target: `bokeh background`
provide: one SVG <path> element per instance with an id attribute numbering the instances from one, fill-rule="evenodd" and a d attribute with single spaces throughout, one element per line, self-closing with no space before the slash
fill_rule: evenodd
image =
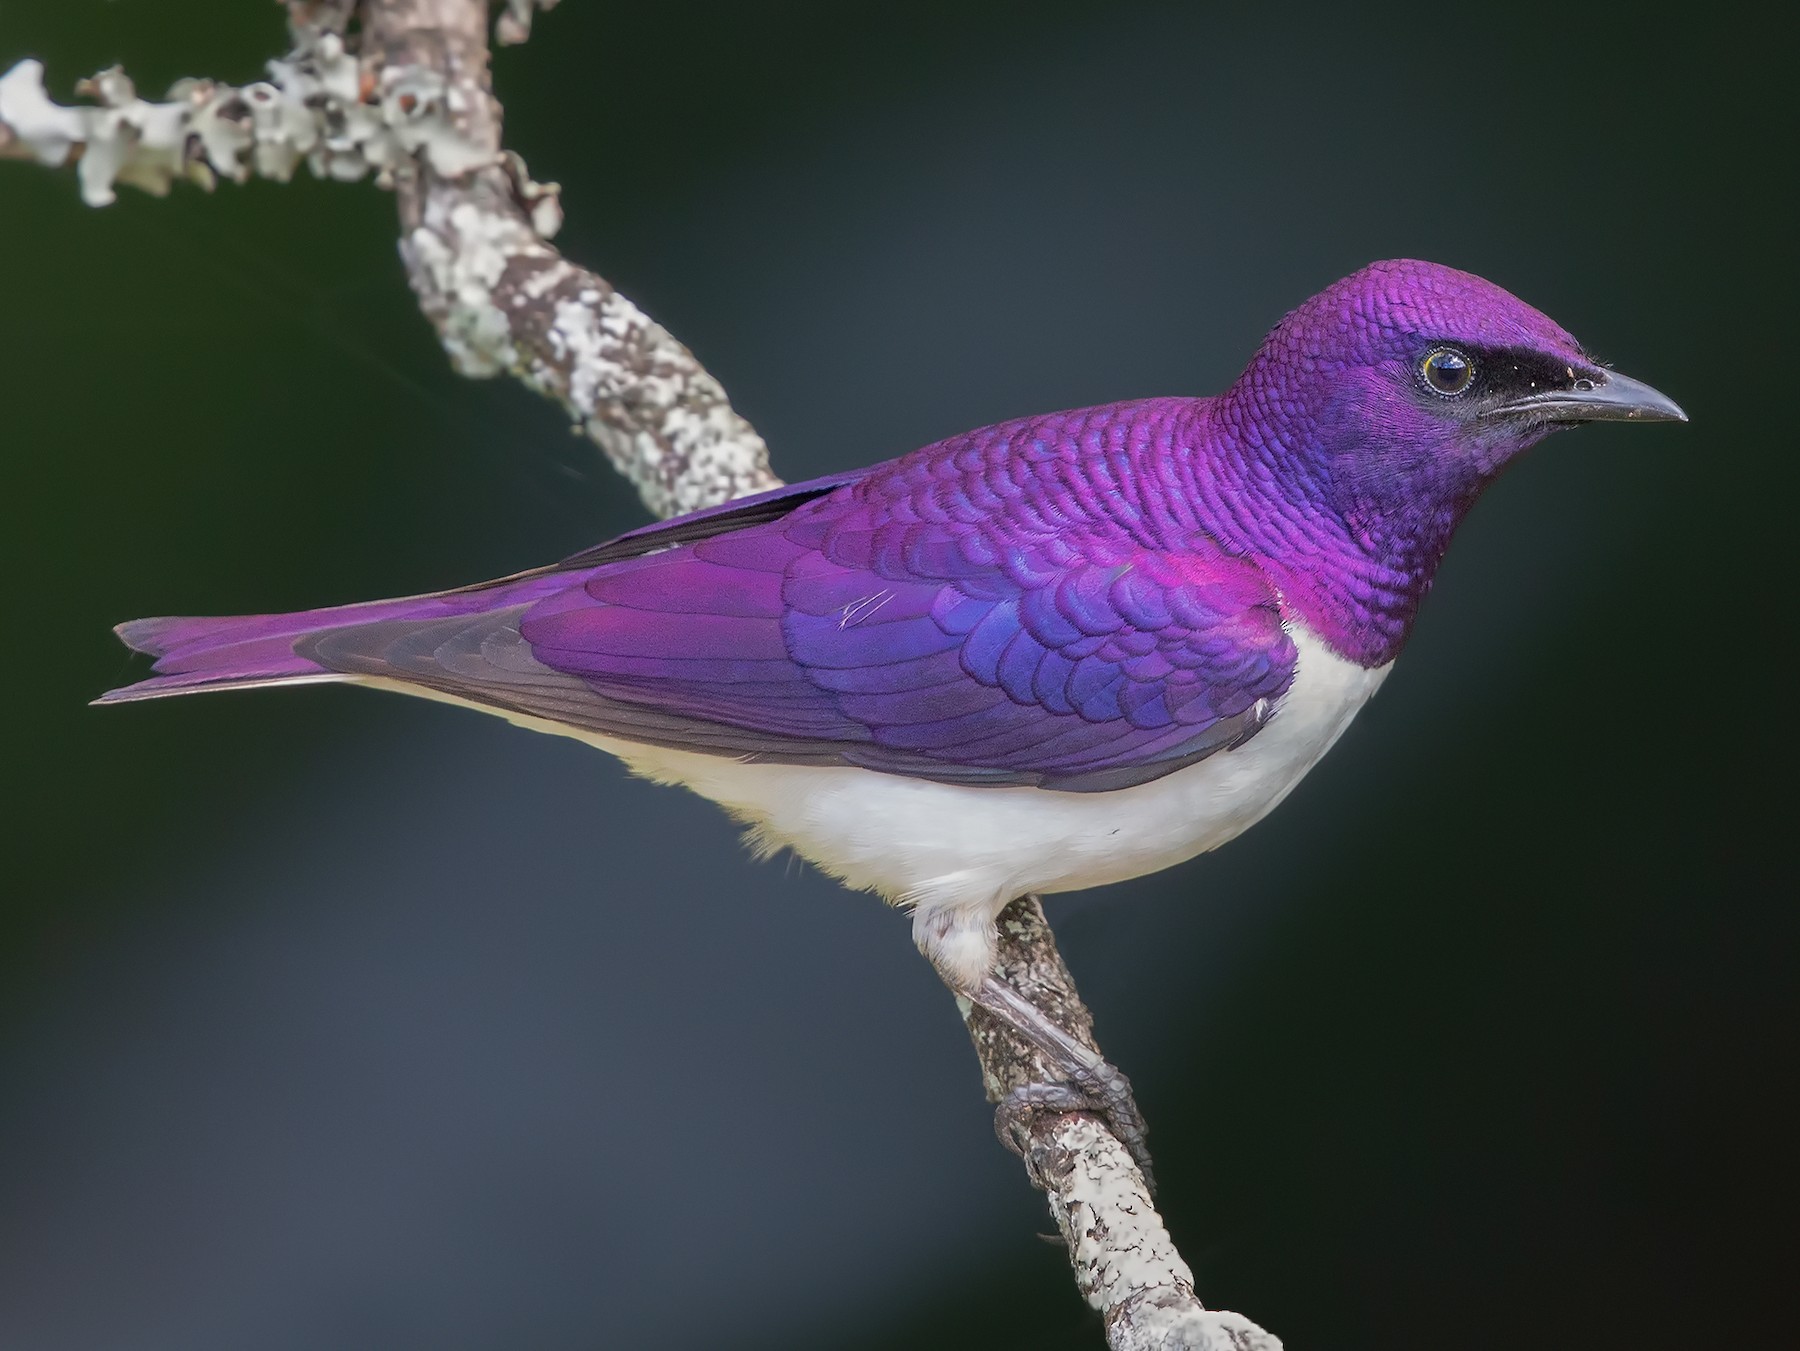
<path id="1" fill-rule="evenodd" d="M 1227 850 L 1158 877 L 1050 904 L 1070 962 L 1153 1123 L 1164 1211 L 1209 1303 L 1248 1312 L 1299 1349 L 1792 1345 L 1794 1077 L 1791 213 L 1777 214 L 1793 137 L 1774 45 L 1718 7 L 1621 22 L 1539 9 L 1030 3 L 632 5 L 570 0 L 496 64 L 512 144 L 566 191 L 565 250 L 601 270 L 702 354 L 796 479 L 886 457 L 967 427 L 1056 406 L 1223 387 L 1283 310 L 1370 258 L 1416 254 L 1476 270 L 1513 289 L 1691 411 L 1689 428 L 1593 428 L 1549 442 L 1489 495 L 1462 531 L 1399 672 L 1287 806 Z M 0 547 L 6 555 L 4 894 L 0 934 L 0 1345 L 21 1351 L 582 1348 L 1093 1348 L 1101 1342 L 1017 1163 L 995 1144 L 961 1025 L 894 914 L 797 866 L 749 864 L 720 814 L 581 748 L 446 708 L 354 691 L 295 691 L 99 711 L 84 702 L 135 671 L 107 627 L 137 614 L 272 610 L 440 588 L 550 560 L 641 521 L 640 506 L 550 408 L 509 384 L 453 378 L 402 282 L 390 200 L 370 187 L 300 182 L 81 208 L 70 176 L 0 164 Z M 55 91 L 118 59 L 151 91 L 188 72 L 245 80 L 284 45 L 275 4 L 4 0 L 0 61 L 44 57 Z"/>

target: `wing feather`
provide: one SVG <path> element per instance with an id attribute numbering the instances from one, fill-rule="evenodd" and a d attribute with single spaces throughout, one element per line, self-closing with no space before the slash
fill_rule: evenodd
<path id="1" fill-rule="evenodd" d="M 1025 445 L 944 443 L 870 472 L 781 492 L 628 536 L 564 563 L 567 586 L 528 604 L 425 623 L 369 625 L 315 637 L 306 655 L 333 669 L 384 674 L 613 736 L 768 761 L 856 766 L 947 781 L 1101 792 L 1148 781 L 1240 743 L 1265 723 L 1292 681 L 1296 654 L 1275 594 L 1253 563 L 1229 555 L 1197 527 L 1156 535 L 1142 519 L 1111 519 L 1077 495 L 1055 495 L 1068 469 L 1028 436 Z M 1058 472 L 1030 477 L 1044 463 Z"/>

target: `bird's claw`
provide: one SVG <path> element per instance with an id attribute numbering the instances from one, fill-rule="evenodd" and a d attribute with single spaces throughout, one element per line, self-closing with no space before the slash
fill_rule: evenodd
<path id="1" fill-rule="evenodd" d="M 1002 1142 L 1019 1154 L 1038 1178 L 1025 1143 L 1032 1115 L 1041 1112 L 1091 1112 L 1103 1118 L 1138 1166 L 1148 1190 L 1154 1195 L 1154 1177 L 1146 1141 L 1147 1125 L 1135 1102 L 1129 1079 L 1090 1045 L 1081 1043 L 1012 986 L 990 974 L 970 995 L 971 1000 L 1011 1027 L 1039 1052 L 1043 1061 L 1061 1080 L 1028 1083 L 1007 1094 L 997 1106 L 995 1128 Z"/>
<path id="2" fill-rule="evenodd" d="M 1026 1144 L 1033 1118 L 1039 1113 L 1091 1112 L 1102 1117 L 1114 1136 L 1125 1146 L 1143 1177 L 1147 1191 L 1154 1197 L 1155 1181 L 1146 1139 L 1147 1127 L 1125 1075 L 1103 1060 L 1098 1074 L 1083 1067 L 1070 1082 L 1033 1082 L 1010 1091 L 995 1108 L 995 1132 L 1001 1142 L 1024 1160 L 1029 1168 L 1034 1166 Z"/>

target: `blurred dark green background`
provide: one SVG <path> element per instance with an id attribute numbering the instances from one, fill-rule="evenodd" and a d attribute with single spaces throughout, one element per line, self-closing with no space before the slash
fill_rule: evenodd
<path id="1" fill-rule="evenodd" d="M 496 67 L 512 144 L 566 191 L 565 250 L 605 273 L 702 354 L 796 479 L 880 458 L 972 425 L 1082 402 L 1222 388 L 1282 311 L 1372 257 L 1422 255 L 1489 275 L 1688 408 L 1689 428 L 1594 428 L 1552 441 L 1490 494 L 1462 533 L 1400 670 L 1330 758 L 1267 824 L 1211 859 L 1051 907 L 1071 962 L 1153 1122 L 1164 1210 L 1209 1302 L 1251 1313 L 1298 1350 L 1792 1345 L 1794 1074 L 1791 211 L 1776 211 L 1793 137 L 1776 45 L 1719 6 L 1661 20 L 1531 8 L 1086 4 L 565 4 Z M 0 538 L 7 555 L 5 890 L 0 941 L 0 1344 L 10 1348 L 1095 1348 L 1101 1341 L 1016 1163 L 994 1144 L 962 1029 L 897 917 L 798 868 L 748 864 L 721 815 L 580 748 L 437 707 L 349 691 L 288 692 L 99 712 L 84 702 L 135 671 L 107 630 L 127 616 L 291 608 L 454 585 L 549 560 L 640 521 L 640 507 L 551 409 L 511 385 L 454 379 L 411 303 L 395 254 L 392 202 L 371 187 L 294 183 L 81 208 L 71 176 L 0 163 Z M 118 59 L 151 91 L 189 72 L 246 80 L 284 41 L 276 5 L 0 0 L 0 64 L 42 56 L 55 91 Z"/>

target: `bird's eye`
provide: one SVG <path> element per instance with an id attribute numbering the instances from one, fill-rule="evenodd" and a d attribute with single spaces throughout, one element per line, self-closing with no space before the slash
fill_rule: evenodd
<path id="1" fill-rule="evenodd" d="M 1475 371 L 1474 361 L 1465 354 L 1452 348 L 1438 348 L 1429 353 L 1422 362 L 1421 371 L 1426 384 L 1436 393 L 1450 398 L 1465 392 L 1473 382 Z"/>

